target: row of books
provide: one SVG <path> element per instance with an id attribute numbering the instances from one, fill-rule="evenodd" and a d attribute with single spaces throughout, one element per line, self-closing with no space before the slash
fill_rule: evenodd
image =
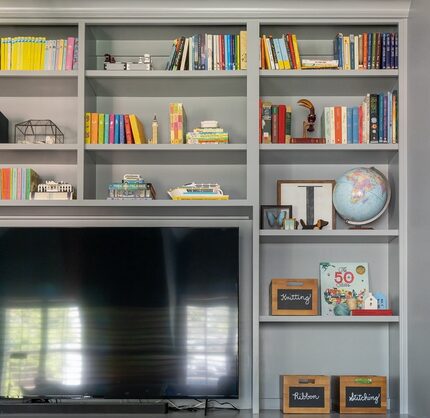
<path id="1" fill-rule="evenodd" d="M 169 58 L 165 68 L 167 70 L 175 71 L 182 70 L 243 70 L 247 68 L 247 31 L 240 31 L 240 34 L 228 34 L 224 35 L 206 34 L 199 34 L 188 37 L 181 37 L 174 40 Z"/>
<path id="2" fill-rule="evenodd" d="M 78 61 L 78 38 L 70 37 L 66 39 L 48 40 L 44 37 L 18 36 L 20 37 L 7 37 L 1 38 L 0 61 L 0 70 L 54 70 L 58 71 L 67 70 L 73 70 L 77 69 Z"/>
<path id="3" fill-rule="evenodd" d="M 300 69 L 302 68 L 300 55 L 296 36 L 295 34 L 287 33 L 288 34 L 283 34 L 281 38 L 273 38 L 270 34 L 269 36 L 263 35 L 260 39 L 260 69 Z"/>
<path id="4" fill-rule="evenodd" d="M 334 43 L 334 54 L 339 63 L 339 68 L 347 70 L 366 69 L 398 69 L 398 34 L 385 32 L 370 32 L 357 35 L 352 34 L 348 35 L 344 35 L 341 33 L 337 34 Z"/>
<path id="5" fill-rule="evenodd" d="M 0 186 L 1 194 L 0 196 L 1 200 L 29 200 L 32 192 L 36 191 L 38 185 L 40 181 L 38 174 L 33 170 L 29 168 L 2 168 L 0 171 Z"/>
<path id="6" fill-rule="evenodd" d="M 367 94 L 367 95 L 360 106 L 350 107 L 343 106 L 325 107 L 321 119 L 321 137 L 325 137 L 325 142 L 331 144 L 366 144 L 381 143 L 394 144 L 398 142 L 398 98 L 397 91 L 378 94 Z"/>
<path id="7" fill-rule="evenodd" d="M 290 143 L 292 140 L 291 132 L 292 128 L 292 108 L 283 104 L 277 105 L 267 101 L 260 100 L 259 109 L 259 127 L 260 125 L 259 134 L 259 143 Z"/>
<path id="8" fill-rule="evenodd" d="M 140 144 L 145 143 L 146 140 L 142 123 L 134 114 L 120 114 L 86 113 L 85 118 L 85 144 Z"/>

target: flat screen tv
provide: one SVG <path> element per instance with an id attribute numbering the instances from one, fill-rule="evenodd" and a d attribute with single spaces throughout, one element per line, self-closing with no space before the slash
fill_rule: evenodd
<path id="1" fill-rule="evenodd" d="M 6 398 L 41 397 L 86 397 L 118 399 L 219 398 L 238 398 L 238 305 L 239 249 L 238 228 L 109 227 L 103 228 L 0 228 L 0 396 Z"/>

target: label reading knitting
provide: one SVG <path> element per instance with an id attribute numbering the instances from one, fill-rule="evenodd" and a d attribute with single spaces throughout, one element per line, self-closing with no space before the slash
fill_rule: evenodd
<path id="1" fill-rule="evenodd" d="M 325 405 L 325 387 L 289 387 L 289 407 L 302 408 L 323 408 Z"/>
<path id="2" fill-rule="evenodd" d="M 312 303 L 313 305 L 312 296 L 312 290 L 296 289 L 278 289 L 277 297 L 278 309 L 299 310 L 312 310 Z"/>
<path id="3" fill-rule="evenodd" d="M 346 387 L 346 407 L 353 408 L 381 408 L 381 387 Z"/>

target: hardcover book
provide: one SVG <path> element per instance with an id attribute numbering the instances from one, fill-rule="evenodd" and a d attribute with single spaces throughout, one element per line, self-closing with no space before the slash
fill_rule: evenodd
<path id="1" fill-rule="evenodd" d="M 321 316 L 335 316 L 350 315 L 350 310 L 348 300 L 352 299 L 356 299 L 356 305 L 359 310 L 364 306 L 364 299 L 368 296 L 369 289 L 368 262 L 351 263 L 335 262 L 320 262 L 321 308 Z"/>

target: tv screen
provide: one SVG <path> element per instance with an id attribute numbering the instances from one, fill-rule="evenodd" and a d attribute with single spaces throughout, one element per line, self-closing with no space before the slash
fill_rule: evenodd
<path id="1" fill-rule="evenodd" d="M 70 397 L 133 398 L 137 399 L 205 397 L 238 398 L 238 293 L 239 259 L 238 228 L 178 228 L 162 227 L 134 228 L 113 227 L 105 228 L 0 228 L 0 396 L 9 398 L 36 397 Z"/>

